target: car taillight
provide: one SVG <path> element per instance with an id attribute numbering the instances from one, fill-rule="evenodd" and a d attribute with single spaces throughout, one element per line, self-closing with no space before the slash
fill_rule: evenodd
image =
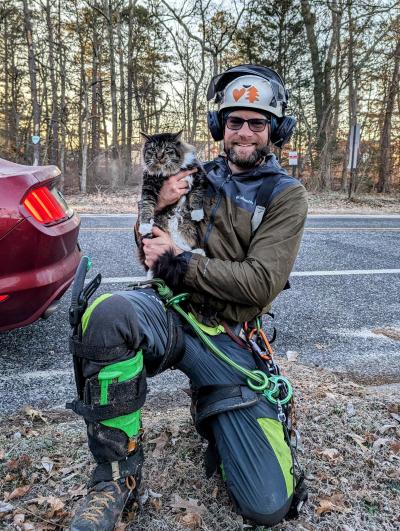
<path id="1" fill-rule="evenodd" d="M 2 294 L 4 295 L 0 295 L 0 303 L 3 302 L 9 298 L 9 295 L 7 294 Z"/>
<path id="2" fill-rule="evenodd" d="M 43 224 L 48 224 L 58 222 L 66 218 L 67 214 L 63 207 L 49 189 L 45 186 L 31 190 L 23 201 L 23 205 L 32 216 L 39 222 Z"/>

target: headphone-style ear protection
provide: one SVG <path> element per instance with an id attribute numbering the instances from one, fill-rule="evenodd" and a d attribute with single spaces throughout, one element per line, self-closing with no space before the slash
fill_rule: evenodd
<path id="1" fill-rule="evenodd" d="M 283 116 L 282 118 L 278 118 L 272 115 L 271 116 L 271 130 L 270 134 L 271 136 L 270 140 L 276 147 L 281 148 L 289 141 L 292 135 L 295 128 L 297 122 L 295 117 L 291 116 Z"/>
<path id="2" fill-rule="evenodd" d="M 219 117 L 219 113 L 216 111 L 208 111 L 207 116 L 207 121 L 208 127 L 212 136 L 215 141 L 219 141 L 223 140 L 223 133 L 224 133 L 223 129 L 224 129 Z"/>
<path id="3" fill-rule="evenodd" d="M 291 116 L 285 116 L 279 119 L 271 114 L 271 123 L 270 140 L 277 148 L 282 148 L 285 143 L 289 141 L 296 125 L 296 119 Z M 208 111 L 207 118 L 208 127 L 212 136 L 215 141 L 219 141 L 223 140 L 224 128 L 218 112 L 216 111 Z"/>

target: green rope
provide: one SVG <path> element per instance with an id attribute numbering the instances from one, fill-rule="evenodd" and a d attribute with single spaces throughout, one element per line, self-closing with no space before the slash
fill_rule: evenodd
<path id="1" fill-rule="evenodd" d="M 220 359 L 228 365 L 247 377 L 247 385 L 253 390 L 263 392 L 264 396 L 273 404 L 285 404 L 290 401 L 293 393 L 292 387 L 287 378 L 279 375 L 274 375 L 270 376 L 259 370 L 249 370 L 241 366 L 232 360 L 211 341 L 207 334 L 199 327 L 195 319 L 184 311 L 179 304 L 190 296 L 187 292 L 174 296 L 172 290 L 167 286 L 163 280 L 156 278 L 146 281 L 138 281 L 128 287 L 136 288 L 148 285 L 155 286 L 161 299 L 162 299 L 167 307 L 171 307 L 185 319 L 193 329 L 208 349 L 216 355 Z M 285 385 L 287 390 L 287 396 L 281 400 L 278 398 L 281 384 Z M 261 326 L 257 317 L 257 327 Z"/>

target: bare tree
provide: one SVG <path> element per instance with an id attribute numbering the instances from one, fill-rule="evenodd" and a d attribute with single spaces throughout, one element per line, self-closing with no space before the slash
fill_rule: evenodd
<path id="1" fill-rule="evenodd" d="M 394 63 L 392 77 L 384 107 L 384 121 L 380 141 L 380 154 L 379 177 L 377 187 L 377 191 L 381 193 L 390 191 L 390 176 L 392 168 L 391 130 L 392 119 L 394 108 L 396 95 L 399 91 L 400 57 L 400 17 L 398 17 L 395 26 L 395 32 L 397 40 L 393 54 L 394 58 Z"/>
<path id="2" fill-rule="evenodd" d="M 33 39 L 31 16 L 28 4 L 28 0 L 23 0 L 24 21 L 25 33 L 27 42 L 30 83 L 33 122 L 33 136 L 36 137 L 33 146 L 33 165 L 39 165 L 40 161 L 40 121 L 41 111 L 38 98 L 37 81 L 37 69 L 35 51 L 35 45 Z"/>

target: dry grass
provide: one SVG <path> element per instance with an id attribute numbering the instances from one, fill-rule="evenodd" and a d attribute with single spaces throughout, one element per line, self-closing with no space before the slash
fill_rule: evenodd
<path id="1" fill-rule="evenodd" d="M 400 492 L 400 421 L 398 397 L 373 393 L 368 389 L 324 370 L 286 362 L 286 372 L 296 387 L 297 413 L 302 434 L 302 443 L 299 458 L 307 473 L 310 499 L 298 520 L 285 522 L 275 528 L 282 530 L 383 530 L 400 529 Z M 33 410 L 0 421 L 0 511 L 5 503 L 11 504 L 10 512 L 0 515 L 0 526 L 12 530 L 40 530 L 61 529 L 68 524 L 74 505 L 85 491 L 84 485 L 91 466 L 82 421 L 63 411 L 45 411 L 42 418 Z M 146 460 L 142 490 L 144 504 L 141 510 L 136 509 L 126 515 L 119 529 L 157 531 L 163 530 L 200 529 L 216 531 L 240 530 L 244 528 L 242 518 L 234 513 L 220 477 L 206 480 L 202 466 L 203 442 L 193 430 L 187 407 L 169 405 L 161 407 L 151 400 L 144 415 Z M 176 494 L 184 500 L 177 504 Z M 178 504 L 188 507 L 179 509 Z"/>
<path id="2" fill-rule="evenodd" d="M 313 214 L 322 214 L 326 213 L 347 214 L 351 213 L 356 214 L 400 214 L 400 194 L 378 194 L 374 193 L 366 194 L 357 194 L 349 201 L 346 193 L 338 192 L 331 192 L 315 193 L 309 192 L 308 196 L 309 200 L 309 212 Z"/>
<path id="3" fill-rule="evenodd" d="M 388 214 L 400 214 L 400 194 L 394 194 L 388 195 L 384 194 L 371 194 L 357 195 L 351 202 L 347 198 L 347 194 L 339 192 L 310 193 L 309 194 L 309 212 L 313 214 L 333 213 Z M 139 191 L 137 187 L 126 187 L 117 191 L 107 190 L 100 191 L 84 195 L 77 193 L 66 193 L 65 195 L 69 205 L 78 213 L 104 214 L 109 213 L 118 214 L 133 214 L 137 212 L 137 204 Z"/>

